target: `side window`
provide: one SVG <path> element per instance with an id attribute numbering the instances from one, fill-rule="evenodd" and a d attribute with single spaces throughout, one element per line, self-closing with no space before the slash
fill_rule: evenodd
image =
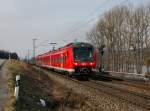
<path id="1" fill-rule="evenodd" d="M 67 56 L 65 54 L 65 64 L 66 62 Z"/>
<path id="2" fill-rule="evenodd" d="M 51 58 L 49 56 L 49 61 L 51 61 Z"/>
<path id="3" fill-rule="evenodd" d="M 67 59 L 69 55 L 69 52 L 67 50 L 66 57 Z"/>
<path id="4" fill-rule="evenodd" d="M 57 63 L 59 63 L 59 59 L 60 59 L 58 55 L 57 59 Z"/>
<path id="5" fill-rule="evenodd" d="M 63 54 L 63 63 L 65 63 L 64 56 Z"/>
<path id="6" fill-rule="evenodd" d="M 66 55 L 63 56 L 64 61 L 63 61 L 65 65 L 66 61 Z"/>

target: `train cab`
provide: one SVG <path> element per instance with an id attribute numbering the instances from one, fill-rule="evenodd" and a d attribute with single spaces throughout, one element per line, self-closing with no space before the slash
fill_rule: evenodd
<path id="1" fill-rule="evenodd" d="M 74 61 L 73 59 L 74 63 L 74 68 L 76 73 L 88 73 L 92 72 L 92 68 L 95 68 L 96 66 L 96 54 L 94 48 L 91 44 L 85 43 L 75 43 L 74 45 L 73 43 L 72 50 L 73 55 Z"/>

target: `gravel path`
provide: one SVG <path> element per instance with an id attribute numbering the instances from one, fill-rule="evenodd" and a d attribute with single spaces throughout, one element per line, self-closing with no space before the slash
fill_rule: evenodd
<path id="1" fill-rule="evenodd" d="M 3 108 L 5 100 L 5 99 L 7 96 L 7 87 L 6 80 L 7 82 L 5 71 L 6 70 L 4 65 L 3 67 L 2 65 L 4 61 L 5 60 L 0 60 L 0 111 L 1 111 L 5 110 Z"/>

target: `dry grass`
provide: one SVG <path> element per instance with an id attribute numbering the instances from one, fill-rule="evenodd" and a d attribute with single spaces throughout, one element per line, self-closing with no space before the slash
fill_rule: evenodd
<path id="1" fill-rule="evenodd" d="M 20 72 L 21 72 L 21 64 L 23 64 L 19 62 L 14 60 L 10 60 L 12 61 L 8 61 L 6 65 L 7 67 L 7 72 L 5 72 L 9 75 L 7 75 L 8 79 L 7 82 L 8 80 L 7 84 L 8 88 L 8 97 L 5 107 L 5 111 L 16 111 L 15 108 L 16 103 L 14 95 L 15 80 L 15 76 Z"/>
<path id="2" fill-rule="evenodd" d="M 55 82 L 50 78 L 46 74 L 40 73 L 30 66 L 22 62 L 12 61 L 8 63 L 8 74 L 9 78 L 8 82 L 9 94 L 8 101 L 6 106 L 5 111 L 81 111 L 85 110 L 84 107 L 86 98 L 82 95 L 79 95 L 75 93 L 71 90 L 60 84 Z M 19 100 L 17 101 L 15 101 L 14 94 L 15 80 L 15 76 L 20 73 L 21 74 L 20 89 L 19 96 Z M 48 107 L 42 107 L 40 104 L 40 99 L 42 99 L 46 100 L 47 106 Z"/>

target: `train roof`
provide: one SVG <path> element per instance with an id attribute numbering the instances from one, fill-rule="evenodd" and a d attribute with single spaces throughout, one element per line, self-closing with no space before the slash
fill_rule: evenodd
<path id="1" fill-rule="evenodd" d="M 56 52 L 56 51 L 65 49 L 69 47 L 81 47 L 79 46 L 83 47 L 81 46 L 93 47 L 90 43 L 82 42 L 73 42 L 75 43 L 70 43 L 66 45 L 63 47 L 61 47 L 53 51 L 51 51 L 38 55 L 38 57 L 44 55 L 48 54 L 50 52 Z"/>
<path id="2" fill-rule="evenodd" d="M 83 46 L 93 46 L 91 44 L 84 42 L 76 42 L 74 43 L 70 43 L 65 46 L 64 47 L 73 46 L 73 47 L 85 45 Z M 62 47 L 62 48 L 63 48 L 63 47 Z"/>

